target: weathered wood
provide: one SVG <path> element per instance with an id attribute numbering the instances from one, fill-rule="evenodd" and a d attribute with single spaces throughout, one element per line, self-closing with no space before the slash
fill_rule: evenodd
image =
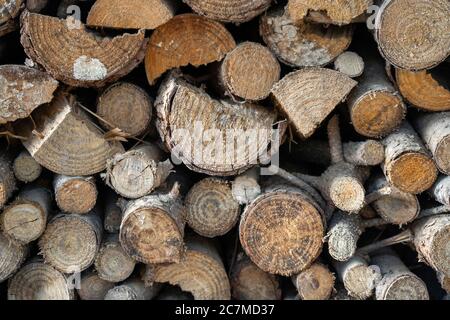
<path id="1" fill-rule="evenodd" d="M 0 28 L 8 23 L 13 19 L 19 15 L 23 2 L 23 0 L 1 0 L 0 3 Z"/>
<path id="2" fill-rule="evenodd" d="M 42 171 L 42 166 L 30 155 L 28 151 L 24 150 L 15 158 L 13 164 L 13 168 L 15 177 L 20 181 L 28 183 L 35 181 L 40 175 Z"/>
<path id="3" fill-rule="evenodd" d="M 26 0 L 26 9 L 31 12 L 36 13 L 40 12 L 48 5 L 49 1 L 50 0 Z"/>
<path id="4" fill-rule="evenodd" d="M 442 288 L 449 294 L 450 294 L 450 276 L 445 276 L 443 273 L 437 272 L 437 276 L 439 283 L 440 283 Z"/>
<path id="5" fill-rule="evenodd" d="M 334 63 L 334 69 L 347 75 L 352 78 L 358 77 L 362 75 L 364 71 L 365 65 L 364 61 L 357 53 L 349 51 L 345 51 L 337 57 Z"/>
<path id="6" fill-rule="evenodd" d="M 234 199 L 240 204 L 247 204 L 251 203 L 255 198 L 261 194 L 261 188 L 259 184 L 258 179 L 260 173 L 258 166 L 248 170 L 235 178 L 232 183 L 232 189 L 231 191 Z"/>
<path id="7" fill-rule="evenodd" d="M 147 286 L 145 284 L 142 280 L 137 277 L 132 277 L 121 284 L 109 290 L 106 294 L 104 300 L 150 300 L 154 298 L 158 294 L 160 287 L 158 284 Z"/>
<path id="8" fill-rule="evenodd" d="M 118 233 L 120 229 L 120 225 L 122 220 L 122 212 L 121 208 L 117 205 L 118 197 L 116 193 L 112 191 L 108 190 L 104 196 L 105 201 L 103 207 L 104 205 L 104 220 L 103 222 L 105 231 L 112 233 Z"/>
<path id="9" fill-rule="evenodd" d="M 365 166 L 373 166 L 381 164 L 384 160 L 384 146 L 379 142 L 375 140 L 365 140 L 367 141 L 355 142 L 349 142 L 343 144 L 343 153 L 345 161 L 356 165 Z"/>
<path id="10" fill-rule="evenodd" d="M 14 176 L 13 171 L 11 167 L 11 162 L 7 154 L 0 154 L 0 208 L 1 210 L 12 195 L 16 188 L 16 180 Z"/>
<path id="11" fill-rule="evenodd" d="M 440 176 L 436 181 L 434 185 L 428 191 L 431 196 L 437 201 L 445 205 L 450 206 L 450 176 Z"/>
<path id="12" fill-rule="evenodd" d="M 294 284 L 297 289 L 299 296 L 302 300 L 328 300 L 330 297 L 334 289 L 335 278 L 327 266 L 318 262 L 316 262 L 308 268 L 297 275 L 293 276 L 292 280 Z"/>
<path id="13" fill-rule="evenodd" d="M 97 188 L 95 182 L 95 178 L 91 176 L 83 177 L 72 177 L 61 175 L 55 175 L 53 182 L 53 185 L 56 203 L 61 210 L 66 213 L 81 214 L 89 213 L 94 207 L 96 203 L 98 194 Z"/>
<path id="14" fill-rule="evenodd" d="M 21 266 L 27 257 L 28 253 L 28 246 L 23 245 L 14 240 L 7 236 L 2 232 L 0 232 L 0 283 L 4 281 L 13 275 Z"/>
<path id="15" fill-rule="evenodd" d="M 77 292 L 81 300 L 103 300 L 107 292 L 115 286 L 114 283 L 101 279 L 92 269 L 84 271 L 81 275 L 80 284 L 80 288 L 77 288 Z"/>

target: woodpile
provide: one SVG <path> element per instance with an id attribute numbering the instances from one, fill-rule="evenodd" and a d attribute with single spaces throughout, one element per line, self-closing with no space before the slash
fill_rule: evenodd
<path id="1" fill-rule="evenodd" d="M 235 0 L 231 1 L 209 0 L 0 0 L 0 298 L 14 300 L 449 300 L 450 290 L 450 6 L 449 0 Z"/>

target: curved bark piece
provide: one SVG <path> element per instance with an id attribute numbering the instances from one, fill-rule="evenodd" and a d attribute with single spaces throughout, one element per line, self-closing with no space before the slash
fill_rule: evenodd
<path id="1" fill-rule="evenodd" d="M 248 103 L 240 104 L 227 101 L 220 101 L 212 98 L 202 90 L 189 84 L 177 76 L 170 74 L 161 86 L 155 105 L 157 112 L 157 125 L 159 133 L 169 151 L 186 165 L 191 170 L 215 176 L 228 176 L 238 174 L 259 163 L 268 152 L 269 145 L 272 139 L 272 128 L 276 120 L 276 112 L 262 106 Z M 272 141 L 274 145 L 276 141 Z"/>
<path id="2" fill-rule="evenodd" d="M 87 18 L 87 25 L 96 27 L 100 27 L 120 29 L 147 29 L 151 30 L 156 28 L 170 20 L 175 14 L 174 6 L 173 2 L 166 0 L 136 0 L 132 1 L 112 0 L 97 0 L 91 8 Z"/>
<path id="3" fill-rule="evenodd" d="M 27 257 L 28 253 L 28 247 L 21 244 L 7 236 L 2 232 L 0 232 L 0 284 L 7 279 L 20 269 L 21 266 Z"/>
<path id="4" fill-rule="evenodd" d="M 15 121 L 15 120 L 28 117 L 34 109 L 43 104 L 48 103 L 52 100 L 54 91 L 58 88 L 58 82 L 45 73 L 35 69 L 20 65 L 0 65 L 0 124 Z"/>
<path id="5" fill-rule="evenodd" d="M 42 171 L 42 166 L 30 155 L 28 151 L 24 150 L 15 158 L 13 164 L 13 168 L 15 177 L 20 181 L 28 183 L 35 181 L 40 175 Z"/>
<path id="6" fill-rule="evenodd" d="M 349 51 L 345 51 L 337 57 L 334 63 L 334 69 L 347 75 L 352 78 L 359 77 L 364 73 L 365 65 L 364 61 L 357 53 Z"/>
<path id="7" fill-rule="evenodd" d="M 10 161 L 7 155 L 3 154 L 0 154 L 0 209 L 4 208 L 3 207 L 12 195 L 16 188 L 16 180 L 14 176 Z"/>
<path id="8" fill-rule="evenodd" d="M 301 20 L 294 22 L 284 10 L 274 10 L 261 17 L 260 24 L 260 33 L 265 43 L 281 62 L 289 66 L 296 67 L 302 67 L 325 66 L 335 59 L 348 48 L 352 40 L 353 32 L 352 26 L 346 26 L 342 27 L 330 26 L 326 28 L 320 25 L 311 23 Z"/>
<path id="9" fill-rule="evenodd" d="M 450 53 L 450 3 L 446 0 L 385 0 L 381 5 L 377 13 L 375 20 L 375 37 L 378 43 L 380 51 L 389 63 L 399 68 L 411 70 L 418 70 L 429 69 L 437 65 L 446 59 Z"/>
<path id="10" fill-rule="evenodd" d="M 126 34 L 112 38 L 102 38 L 87 30 L 81 23 L 79 28 L 71 26 L 77 22 L 26 12 L 21 15 L 21 42 L 27 54 L 32 60 L 40 65 L 54 78 L 74 87 L 103 87 L 107 82 L 112 82 L 127 74 L 143 60 L 147 43 L 144 32 L 140 31 L 136 34 Z"/>
<path id="11" fill-rule="evenodd" d="M 123 283 L 109 290 L 105 296 L 104 300 L 150 300 L 154 298 L 158 293 L 160 289 L 160 286 L 156 284 L 157 285 L 146 286 L 144 282 L 140 278 L 134 277 L 129 279 Z"/>
<path id="12" fill-rule="evenodd" d="M 303 271 L 299 274 L 292 277 L 292 281 L 297 289 L 299 296 L 302 300 L 328 300 L 330 297 L 334 289 L 335 278 L 327 266 L 318 262 L 316 262 L 310 266 L 310 267 Z"/>
<path id="13" fill-rule="evenodd" d="M 236 44 L 232 36 L 223 25 L 218 22 L 193 14 L 182 14 L 176 16 L 167 23 L 161 26 L 155 30 L 150 38 L 150 42 L 145 59 L 145 66 L 148 80 L 151 86 L 165 72 L 171 69 L 189 65 L 197 67 L 203 65 L 216 61 L 222 60 L 228 52 L 235 48 Z"/>
<path id="14" fill-rule="evenodd" d="M 232 183 L 232 194 L 234 199 L 240 204 L 249 204 L 261 194 L 261 188 L 259 184 L 258 179 L 260 172 L 258 167 L 254 167 L 243 173 L 235 178 Z"/>
<path id="15" fill-rule="evenodd" d="M 205 16 L 211 19 L 226 22 L 230 22 L 238 24 L 251 20 L 268 9 L 272 1 L 270 0 L 229 0 L 225 2 L 220 0 L 182 0 L 187 4 L 197 13 Z"/>
<path id="16" fill-rule="evenodd" d="M 77 289 L 77 292 L 81 300 L 103 300 L 107 292 L 114 287 L 114 283 L 101 279 L 92 269 L 84 271 L 81 275 L 80 284 L 80 288 Z"/>
<path id="17" fill-rule="evenodd" d="M 77 214 L 85 214 L 90 212 L 94 207 L 96 203 L 98 194 L 97 188 L 95 182 L 95 178 L 91 176 L 89 177 L 72 177 L 61 175 L 55 175 L 53 183 L 55 198 L 57 205 L 63 212 Z"/>

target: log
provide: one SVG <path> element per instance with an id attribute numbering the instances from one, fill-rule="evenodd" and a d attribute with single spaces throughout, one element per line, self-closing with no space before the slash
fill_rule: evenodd
<path id="1" fill-rule="evenodd" d="M 159 148 L 153 144 L 144 144 L 121 154 L 117 154 L 107 161 L 106 173 L 104 177 L 106 184 L 115 190 L 118 194 L 131 199 L 136 199 L 149 194 L 158 187 L 161 186 L 172 170 L 173 166 L 170 159 L 163 161 L 165 156 Z"/>
<path id="2" fill-rule="evenodd" d="M 80 22 L 80 28 L 73 28 L 66 20 L 24 11 L 21 17 L 21 42 L 28 57 L 41 66 L 54 78 L 69 85 L 79 87 L 101 87 L 109 82 L 113 82 L 131 71 L 143 60 L 147 43 L 143 29 L 135 34 L 126 34 L 112 38 L 102 38 L 86 29 Z"/>
<path id="3" fill-rule="evenodd" d="M 156 123 L 161 137 L 172 156 L 180 160 L 191 170 L 215 176 L 227 176 L 239 174 L 259 163 L 267 153 L 272 138 L 273 126 L 276 120 L 276 113 L 268 108 L 258 105 L 249 103 L 239 104 L 228 101 L 219 101 L 212 98 L 202 90 L 189 84 L 178 76 L 170 74 L 161 86 L 155 104 L 158 118 Z M 278 140 L 271 143 L 277 144 Z"/>
<path id="4" fill-rule="evenodd" d="M 145 29 L 152 30 L 169 21 L 175 15 L 175 3 L 168 0 L 141 0 L 129 2 L 125 2 L 118 0 L 97 0 L 91 8 L 87 18 L 87 25 L 93 27 L 98 27 L 120 29 Z"/>
<path id="5" fill-rule="evenodd" d="M 108 190 L 104 196 L 105 201 L 104 204 L 104 228 L 106 232 L 113 233 L 118 233 L 120 230 L 120 226 L 122 219 L 122 212 L 121 208 L 117 204 L 118 198 L 117 194 L 109 190 Z"/>
<path id="6" fill-rule="evenodd" d="M 4 24 L 5 24 L 19 15 L 23 2 L 23 0 L 2 0 L 0 3 L 0 26 Z"/>
<path id="7" fill-rule="evenodd" d="M 41 174 L 42 170 L 42 166 L 30 155 L 28 151 L 24 150 L 15 158 L 13 164 L 13 168 L 15 177 L 20 181 L 28 183 L 35 181 Z"/>
<path id="8" fill-rule="evenodd" d="M 92 269 L 84 271 L 81 275 L 80 286 L 81 287 L 76 290 L 81 300 L 103 300 L 107 292 L 115 286 L 114 283 L 101 279 Z"/>
<path id="9" fill-rule="evenodd" d="M 10 277 L 19 270 L 21 266 L 27 257 L 28 253 L 28 246 L 23 245 L 14 240 L 7 236 L 2 232 L 0 232 L 0 283 L 1 283 Z"/>
<path id="10" fill-rule="evenodd" d="M 434 199 L 442 204 L 449 206 L 450 206 L 450 177 L 448 176 L 440 176 L 436 181 L 434 185 L 428 190 L 428 192 Z"/>
<path id="11" fill-rule="evenodd" d="M 38 259 L 30 262 L 20 269 L 9 282 L 8 291 L 8 300 L 75 300 L 74 290 L 70 285 L 67 276 L 50 265 Z"/>
<path id="12" fill-rule="evenodd" d="M 53 182 L 53 185 L 56 203 L 61 210 L 66 213 L 79 214 L 85 214 L 90 212 L 94 207 L 96 203 L 98 194 L 97 188 L 95 183 L 95 179 L 93 176 L 83 177 L 72 177 L 61 175 L 55 175 Z"/>
<path id="13" fill-rule="evenodd" d="M 231 23 L 239 24 L 253 19 L 268 9 L 272 1 L 270 0 L 238 0 L 229 2 L 225 4 L 219 0 L 182 0 L 191 7 L 194 12 L 214 20 Z"/>
<path id="14" fill-rule="evenodd" d="M 55 173 L 71 176 L 88 176 L 103 171 L 106 167 L 106 160 L 116 153 L 124 149 L 119 142 L 109 141 L 104 138 L 102 133 L 92 122 L 88 116 L 78 105 L 72 96 L 67 97 L 59 94 L 51 103 L 38 109 L 33 115 L 33 121 L 28 120 L 16 125 L 19 134 L 28 139 L 21 142 L 31 155 L 39 164 Z"/>
<path id="15" fill-rule="evenodd" d="M 2 209 L 12 195 L 16 188 L 16 180 L 14 176 L 13 171 L 11 167 L 11 162 L 7 154 L 0 154 L 0 209 Z"/>
<path id="16" fill-rule="evenodd" d="M 157 263 L 169 263 L 180 262 L 185 250 L 183 241 L 186 211 L 179 198 L 179 185 L 175 184 L 173 188 L 168 194 L 157 192 L 145 197 L 129 202 L 123 206 L 123 217 L 120 228 L 120 241 L 123 248 L 129 256 L 138 261 L 146 264 Z"/>
<path id="17" fill-rule="evenodd" d="M 281 67 L 277 59 L 268 48 L 257 43 L 253 42 L 243 42 L 230 52 L 226 56 L 221 65 L 219 71 L 219 82 L 226 95 L 239 99 L 254 101 L 262 100 L 268 97 L 273 86 L 280 78 Z"/>
<path id="18" fill-rule="evenodd" d="M 242 205 L 246 205 L 252 202 L 257 197 L 261 194 L 261 188 L 258 181 L 258 177 L 260 173 L 258 168 L 255 167 L 243 173 L 235 178 L 232 183 L 231 188 L 232 196 L 238 203 Z"/>
<path id="19" fill-rule="evenodd" d="M 298 68 L 303 67 L 325 66 L 334 60 L 349 47 L 352 40 L 353 32 L 353 28 L 350 26 L 339 27 L 335 26 L 329 26 L 325 28 L 316 24 L 306 22 L 302 20 L 297 21 L 293 21 L 287 12 L 280 10 L 272 10 L 260 18 L 260 34 L 266 44 L 269 48 L 278 58 L 283 63 L 289 66 Z"/>
<path id="20" fill-rule="evenodd" d="M 258 197 L 249 205 L 245 209 L 241 217 L 239 228 L 239 235 L 242 246 L 249 258 L 262 270 L 269 273 L 287 276 L 299 273 L 309 267 L 321 253 L 325 229 L 322 215 L 323 211 L 307 192 L 299 188 L 288 185 L 275 185 L 270 187 L 266 187 L 264 193 Z"/>
<path id="21" fill-rule="evenodd" d="M 417 134 L 408 122 L 404 122 L 400 128 L 395 132 L 386 137 L 383 141 L 385 148 L 385 161 L 382 167 L 388 181 L 392 185 L 404 192 L 416 194 L 420 193 L 430 188 L 437 178 L 438 170 L 428 151 L 425 147 Z"/>
<path id="22" fill-rule="evenodd" d="M 0 217 L 0 222 L 1 228 L 5 234 L 24 244 L 27 244 L 38 239 L 43 233 L 46 227 L 48 218 L 50 214 L 52 197 L 51 191 L 45 188 L 37 186 L 29 186 L 28 188 L 24 188 L 18 195 L 16 199 L 7 207 L 5 209 Z"/>
<path id="23" fill-rule="evenodd" d="M 88 214 L 83 215 L 69 214 L 59 214 L 53 217 L 44 233 L 38 243 L 42 254 L 46 262 L 60 271 L 66 273 L 80 272 L 86 269 L 93 264 L 101 243 L 103 230 L 99 212 L 92 211 Z"/>
<path id="24" fill-rule="evenodd" d="M 450 53 L 450 38 L 441 35 L 448 34 L 448 27 L 450 23 L 450 6 L 447 0 L 386 0 L 377 2 L 381 5 L 376 13 L 375 21 L 374 34 L 380 50 L 385 59 L 391 64 L 399 68 L 417 71 L 434 67 L 446 59 Z M 397 30 L 403 30 L 400 36 Z"/>
<path id="25" fill-rule="evenodd" d="M 350 51 L 345 51 L 337 57 L 334 63 L 334 69 L 349 76 L 349 77 L 354 78 L 361 76 L 364 72 L 365 65 L 364 61 L 357 53 Z"/>
<path id="26" fill-rule="evenodd" d="M 384 160 L 384 148 L 383 144 L 378 141 L 374 140 L 366 140 L 359 142 L 349 142 L 343 144 L 343 153 L 345 161 L 352 164 L 356 165 L 365 166 L 373 166 L 381 164 Z"/>
<path id="27" fill-rule="evenodd" d="M 344 100 L 349 93 L 357 84 L 354 80 L 339 72 L 323 68 L 305 68 L 294 72 L 287 75 L 275 85 L 272 91 L 272 97 L 275 104 L 287 117 L 298 135 L 303 139 L 311 137 L 320 125 L 329 115 L 340 102 Z M 325 96 L 323 92 L 327 93 Z"/>
<path id="28" fill-rule="evenodd" d="M 46 7 L 49 2 L 49 0 L 27 0 L 26 3 L 26 9 L 31 12 L 35 13 L 39 13 L 40 12 Z"/>
<path id="29" fill-rule="evenodd" d="M 106 294 L 104 300 L 150 300 L 154 298 L 158 293 L 160 289 L 159 285 L 146 286 L 144 282 L 140 279 L 136 277 L 129 279 L 123 283 L 109 290 Z"/>
<path id="30" fill-rule="evenodd" d="M 221 259 L 214 245 L 208 239 L 197 237 L 191 237 L 186 240 L 187 250 L 183 258 L 180 263 L 168 264 L 148 265 L 145 275 L 146 283 L 167 283 L 171 285 L 178 286 L 185 292 L 191 293 L 195 300 L 230 300 L 230 283 Z"/>
<path id="31" fill-rule="evenodd" d="M 217 178 L 205 178 L 194 185 L 185 197 L 185 203 L 187 215 L 186 220 L 189 227 L 202 236 L 210 238 L 225 235 L 235 226 L 238 221 L 240 213 L 239 203 L 233 198 L 230 183 L 225 180 Z"/>
<path id="32" fill-rule="evenodd" d="M 232 294 L 232 298 L 239 300 L 281 300 L 281 292 L 279 280 L 276 276 L 265 272 L 257 267 L 245 254 L 239 253 L 236 261 L 232 268 L 230 275 L 230 279 Z"/>
<path id="33" fill-rule="evenodd" d="M 330 297 L 334 289 L 335 278 L 327 266 L 318 262 L 316 262 L 308 268 L 300 273 L 291 277 L 294 285 L 297 289 L 299 296 L 302 300 L 328 300 Z"/>
<path id="34" fill-rule="evenodd" d="M 119 241 L 119 234 L 109 234 L 104 240 L 96 256 L 94 264 L 99 278 L 111 282 L 115 283 L 123 281 L 130 277 L 134 270 L 136 262 L 130 257 L 128 255 L 122 247 Z"/>
<path id="35" fill-rule="evenodd" d="M 118 128 L 131 136 L 138 136 L 144 133 L 147 129 L 151 121 L 153 104 L 152 100 L 144 90 L 134 84 L 125 82 L 119 82 L 110 86 L 99 96 L 97 104 L 97 114 L 105 121 L 100 121 L 101 125 L 108 130 Z"/>
<path id="36" fill-rule="evenodd" d="M 388 252 L 375 255 L 372 259 L 372 263 L 380 267 L 382 278 L 376 287 L 376 300 L 429 300 L 429 296 L 427 288 L 425 284 L 421 279 L 411 272 L 394 252 L 388 250 Z"/>
<path id="37" fill-rule="evenodd" d="M 43 104 L 48 103 L 52 100 L 54 91 L 58 88 L 58 82 L 45 73 L 35 69 L 20 65 L 2 65 L 0 68 L 0 124 L 15 121 L 15 120 L 28 117 L 34 109 Z"/>
<path id="38" fill-rule="evenodd" d="M 361 135 L 372 138 L 378 138 L 386 136 L 394 130 L 399 127 L 406 114 L 406 107 L 400 95 L 387 77 L 383 62 L 379 57 L 369 53 L 364 55 L 365 67 L 365 71 L 362 76 L 358 79 L 359 84 L 348 97 L 348 104 L 351 121 L 356 131 Z"/>
<path id="39" fill-rule="evenodd" d="M 228 52 L 234 49 L 236 44 L 232 36 L 222 24 L 194 14 L 182 14 L 176 16 L 167 23 L 161 26 L 155 30 L 150 38 L 148 48 L 145 59 L 145 67 L 148 80 L 151 86 L 165 72 L 171 69 L 189 65 L 197 67 L 203 65 L 213 62 L 222 60 Z"/>
<path id="40" fill-rule="evenodd" d="M 352 297 L 361 300 L 369 299 L 373 294 L 376 287 L 381 280 L 381 275 L 379 267 L 368 264 L 366 260 L 358 256 L 354 256 L 344 262 L 334 261 L 333 264 L 337 272 L 339 279 L 343 284 L 348 294 Z"/>
<path id="41" fill-rule="evenodd" d="M 328 243 L 328 252 L 332 258 L 338 261 L 347 261 L 354 256 L 357 248 L 357 243 L 364 229 L 361 223 L 361 220 L 358 215 L 350 215 L 340 211 L 334 213 L 330 222 L 327 235 Z"/>
<path id="42" fill-rule="evenodd" d="M 432 154 L 437 167 L 441 172 L 449 176 L 450 174 L 450 112 L 446 112 L 444 113 L 436 113 L 424 114 L 414 119 L 414 125 L 418 133 L 421 137 L 425 144 Z"/>

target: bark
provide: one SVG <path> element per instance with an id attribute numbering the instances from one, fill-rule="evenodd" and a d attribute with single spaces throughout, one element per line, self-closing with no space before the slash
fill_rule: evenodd
<path id="1" fill-rule="evenodd" d="M 328 300 L 330 297 L 334 289 L 335 277 L 331 272 L 326 265 L 316 262 L 307 269 L 296 275 L 292 276 L 292 280 L 294 285 L 297 289 L 299 296 L 302 300 Z"/>
<path id="2" fill-rule="evenodd" d="M 13 171 L 11 167 L 11 162 L 7 154 L 0 154 L 0 209 L 2 209 L 12 195 L 16 188 L 16 180 L 14 176 Z"/>
<path id="3" fill-rule="evenodd" d="M 93 209 L 97 201 L 98 191 L 95 182 L 95 178 L 91 176 L 85 177 L 72 177 L 61 175 L 55 175 L 53 182 L 54 193 L 56 202 L 58 206 L 63 212 L 77 214 L 87 214 Z"/>
<path id="4" fill-rule="evenodd" d="M 445 276 L 443 273 L 437 272 L 437 277 L 440 284 L 443 290 L 444 289 L 449 295 L 450 293 L 450 276 Z"/>
<path id="5" fill-rule="evenodd" d="M 105 231 L 112 233 L 118 233 L 120 229 L 120 225 L 122 220 L 122 212 L 121 208 L 117 205 L 118 197 L 114 192 L 108 190 L 104 196 L 105 197 L 104 208 L 104 223 L 103 221 Z"/>
<path id="6" fill-rule="evenodd" d="M 35 181 L 40 175 L 42 171 L 42 166 L 30 155 L 28 151 L 24 150 L 15 158 L 13 164 L 13 168 L 15 177 L 20 181 L 28 183 Z"/>
<path id="7" fill-rule="evenodd" d="M 379 142 L 375 140 L 365 140 L 367 141 L 355 142 L 349 142 L 343 144 L 343 150 L 345 161 L 352 164 L 363 166 L 375 166 L 381 164 L 384 160 L 384 146 Z"/>
<path id="8" fill-rule="evenodd" d="M 331 220 L 327 235 L 328 239 L 328 251 L 332 258 L 338 261 L 346 261 L 355 255 L 359 238 L 364 230 L 361 224 L 361 220 L 358 215 L 351 215 L 341 212 L 335 212 Z"/>
<path id="9" fill-rule="evenodd" d="M 261 194 L 261 188 L 259 184 L 258 179 L 260 173 L 259 168 L 255 167 L 243 173 L 235 178 L 232 183 L 232 193 L 233 197 L 238 203 L 242 205 L 246 205 L 252 202 L 257 197 Z"/>
<path id="10" fill-rule="evenodd" d="M 0 232 L 0 283 L 4 281 L 13 275 L 21 266 L 27 257 L 28 253 L 28 246 L 23 245 L 14 240 L 7 236 L 2 232 Z"/>
<path id="11" fill-rule="evenodd" d="M 49 2 L 49 0 L 27 0 L 26 3 L 26 7 L 28 11 L 35 13 L 37 13 L 41 11 L 46 7 Z"/>
<path id="12" fill-rule="evenodd" d="M 334 69 L 347 75 L 352 78 L 358 77 L 362 75 L 364 71 L 365 65 L 364 61 L 357 53 L 349 51 L 345 51 L 337 57 L 334 63 Z"/>
<path id="13" fill-rule="evenodd" d="M 448 176 L 440 176 L 437 180 L 435 184 L 430 188 L 429 193 L 435 200 L 445 205 L 450 206 L 450 177 Z"/>
<path id="14" fill-rule="evenodd" d="M 114 283 L 101 279 L 92 269 L 84 271 L 81 275 L 80 286 L 81 287 L 76 289 L 81 300 L 103 300 L 107 292 L 114 287 Z"/>
<path id="15" fill-rule="evenodd" d="M 152 300 L 158 293 L 161 287 L 157 284 L 150 286 L 146 286 L 144 282 L 140 279 L 136 277 L 137 278 L 131 278 L 119 285 L 109 290 L 105 296 L 104 300 Z"/>

